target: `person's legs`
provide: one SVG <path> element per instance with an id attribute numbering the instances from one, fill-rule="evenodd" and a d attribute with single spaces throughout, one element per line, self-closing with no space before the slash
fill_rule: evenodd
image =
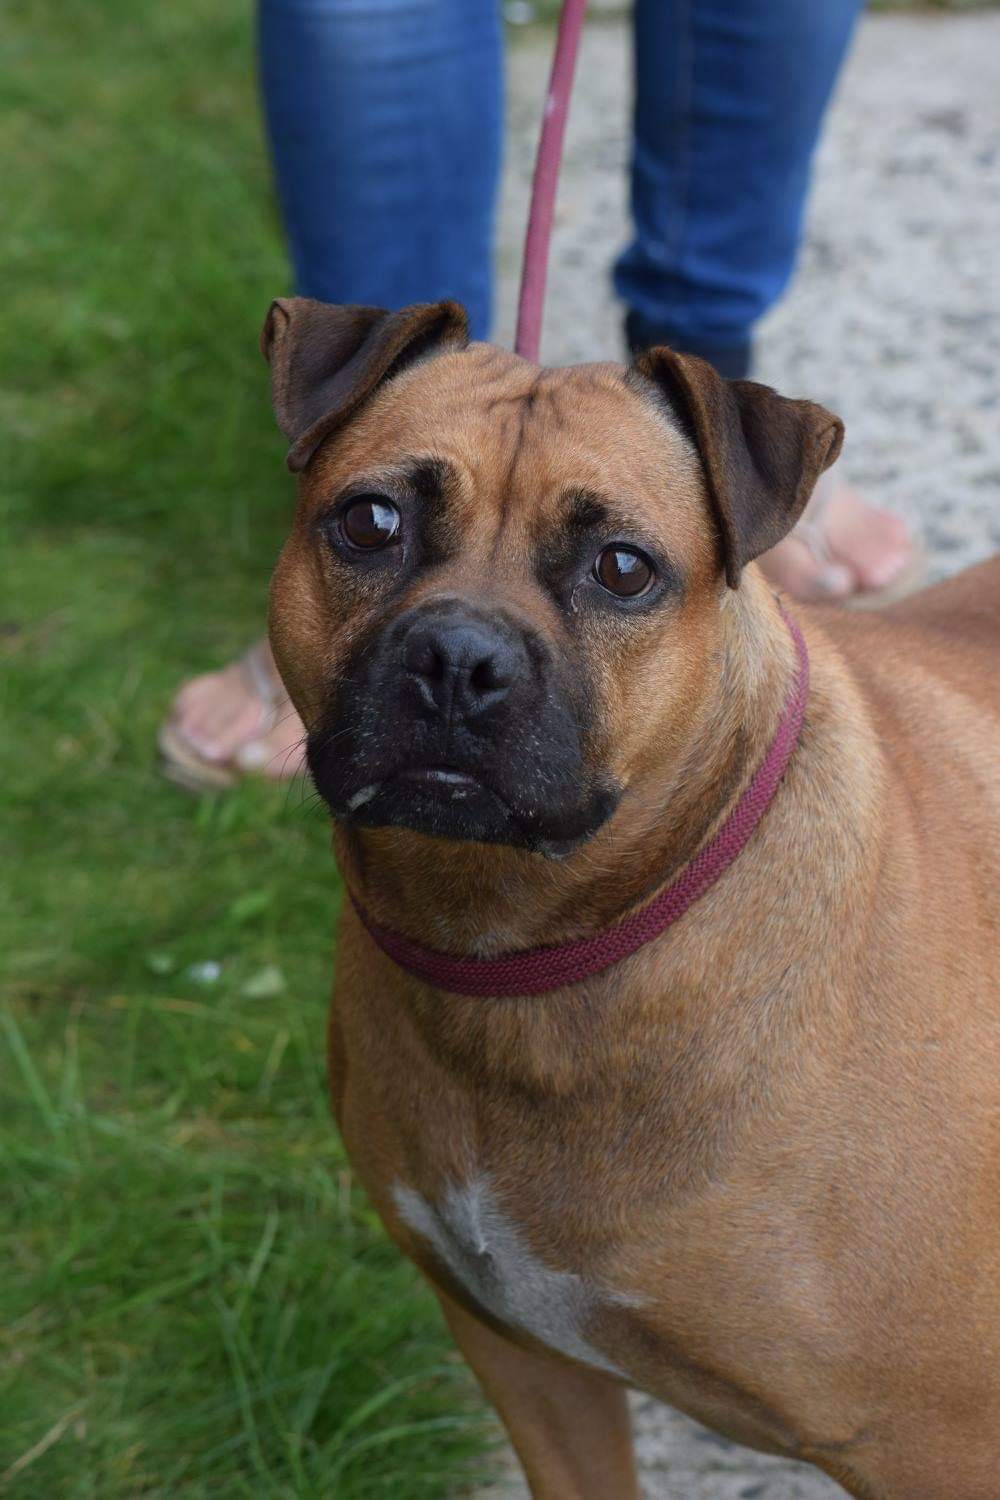
<path id="1" fill-rule="evenodd" d="M 748 370 L 753 326 L 780 296 L 791 273 L 798 246 L 811 160 L 823 116 L 862 0 L 637 0 L 635 15 L 635 137 L 632 176 L 633 240 L 616 263 L 615 285 L 629 312 L 629 336 L 636 345 L 659 340 L 714 359 L 724 373 L 739 377 Z"/>
<path id="2" fill-rule="evenodd" d="M 502 113 L 502 31 L 498 0 L 260 0 L 258 18 L 260 75 L 266 121 L 298 294 L 323 300 L 398 306 L 450 296 L 467 306 L 473 338 L 488 337 L 491 314 L 494 213 L 500 165 Z M 256 770 L 275 777 L 293 775 L 303 764 L 302 726 L 283 693 L 268 645 L 262 640 L 241 660 L 184 684 L 161 733 L 161 746 L 174 775 L 190 784 L 223 785 L 241 771 Z"/>
<path id="3" fill-rule="evenodd" d="M 862 0 L 635 0 L 635 138 L 632 173 L 633 240 L 615 264 L 615 287 L 627 307 L 626 338 L 635 350 L 658 342 L 707 358 L 730 378 L 746 377 L 751 367 L 753 326 L 783 292 L 796 260 L 813 150 Z M 859 590 L 884 588 L 905 570 L 912 554 L 904 524 L 828 477 L 824 502 L 813 510 L 812 526 L 794 533 L 762 561 L 772 579 L 799 597 L 843 597 Z"/>
<path id="4" fill-rule="evenodd" d="M 259 59 L 266 121 L 298 293 L 328 301 L 365 303 L 393 307 L 452 296 L 467 306 L 473 338 L 487 338 L 490 325 L 494 215 L 500 160 L 502 115 L 502 36 L 498 0 L 259 0 Z"/>

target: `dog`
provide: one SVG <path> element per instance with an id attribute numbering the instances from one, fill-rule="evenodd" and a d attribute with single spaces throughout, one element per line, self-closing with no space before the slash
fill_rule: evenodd
<path id="1" fill-rule="evenodd" d="M 625 1392 L 638 1387 L 749 1447 L 813 1463 L 855 1496 L 892 1500 L 991 1500 L 1000 1486 L 1000 558 L 877 613 L 781 603 L 753 562 L 790 530 L 843 438 L 836 416 L 663 348 L 620 363 L 546 369 L 468 337 L 463 310 L 448 301 L 395 312 L 290 299 L 273 303 L 261 339 L 298 489 L 297 515 L 272 577 L 269 630 L 278 667 L 307 729 L 310 772 L 332 815 L 335 850 L 346 885 L 328 1042 L 334 1111 L 351 1161 L 391 1236 L 429 1280 L 460 1349 L 504 1423 L 539 1500 L 625 1500 L 638 1495 Z"/>

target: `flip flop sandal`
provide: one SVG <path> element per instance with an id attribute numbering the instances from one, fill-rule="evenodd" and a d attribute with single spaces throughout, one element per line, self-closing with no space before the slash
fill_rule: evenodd
<path id="1" fill-rule="evenodd" d="M 822 475 L 791 536 L 807 548 L 815 561 L 823 567 L 842 565 L 830 550 L 824 525 L 828 509 L 837 491 L 837 482 L 831 475 Z M 911 540 L 911 559 L 889 583 L 880 588 L 869 589 L 859 588 L 847 596 L 830 601 L 853 609 L 874 609 L 884 607 L 908 595 L 920 586 L 927 572 L 928 562 L 926 550 L 918 540 Z"/>
<path id="2" fill-rule="evenodd" d="M 158 728 L 157 741 L 163 774 L 171 781 L 187 790 L 197 793 L 227 789 L 235 785 L 247 772 L 247 768 L 240 765 L 235 756 L 226 762 L 212 761 L 203 756 L 173 720 L 168 719 Z M 252 737 L 255 741 L 267 735 L 278 723 L 279 711 L 286 701 L 284 692 L 274 681 L 260 657 L 260 644 L 256 643 L 240 658 L 238 664 L 245 671 L 252 693 L 260 703 L 260 719 Z"/>

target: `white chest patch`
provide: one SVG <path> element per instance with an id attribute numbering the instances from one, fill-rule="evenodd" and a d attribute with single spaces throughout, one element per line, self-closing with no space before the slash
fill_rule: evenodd
<path id="1" fill-rule="evenodd" d="M 587 1341 L 582 1332 L 594 1310 L 605 1304 L 636 1305 L 630 1297 L 601 1291 L 575 1273 L 551 1269 L 527 1245 L 517 1225 L 499 1207 L 485 1179 L 476 1178 L 463 1186 L 450 1186 L 438 1203 L 433 1205 L 412 1189 L 398 1182 L 392 1189 L 399 1215 L 410 1228 L 428 1241 L 446 1267 L 476 1302 L 500 1322 L 520 1328 L 558 1352 L 615 1375 L 624 1374 Z"/>

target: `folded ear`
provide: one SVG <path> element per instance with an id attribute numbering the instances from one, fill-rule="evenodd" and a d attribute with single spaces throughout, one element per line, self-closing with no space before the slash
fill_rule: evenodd
<path id="1" fill-rule="evenodd" d="M 698 448 L 719 529 L 727 584 L 736 589 L 743 566 L 776 544 L 788 533 L 803 510 L 819 475 L 836 460 L 843 442 L 843 425 L 839 418 L 814 402 L 784 398 L 768 387 L 751 381 L 723 379 L 705 360 L 656 347 L 644 353 L 636 362 L 637 371 L 657 384 L 688 429 Z"/>
<path id="2" fill-rule="evenodd" d="M 291 443 L 286 462 L 294 472 L 304 468 L 323 439 L 352 416 L 361 403 L 383 382 L 424 354 L 442 347 L 463 348 L 468 342 L 467 316 L 460 305 L 451 301 L 414 305 L 393 313 L 378 307 L 328 304 L 307 298 L 276 299 L 269 308 L 259 343 L 272 371 L 272 400 L 278 424 Z"/>

